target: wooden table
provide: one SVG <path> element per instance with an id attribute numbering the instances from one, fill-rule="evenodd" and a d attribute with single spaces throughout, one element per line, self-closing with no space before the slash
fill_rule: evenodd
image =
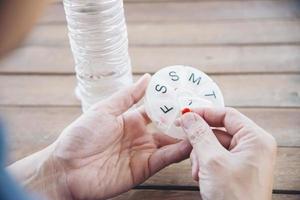
<path id="1" fill-rule="evenodd" d="M 215 1 L 191 0 L 187 1 L 171 0 L 126 0 L 125 5 L 128 27 L 133 70 L 136 77 L 146 72 L 153 73 L 164 66 L 175 64 L 185 64 L 195 66 L 211 75 L 221 87 L 224 93 L 226 104 L 237 108 L 275 136 L 279 145 L 274 187 L 273 199 L 300 199 L 300 17 L 300 9 L 299 2 L 291 0 L 240 1 L 234 0 Z M 44 147 L 55 140 L 64 127 L 80 115 L 80 104 L 73 94 L 76 81 L 74 75 L 74 65 L 68 42 L 66 25 L 62 3 L 58 1 L 52 3 L 25 42 L 12 54 L 0 63 L 0 114 L 6 118 L 11 135 L 11 157 L 10 162 L 19 159 Z M 196 182 L 192 181 L 189 160 L 167 167 L 137 188 L 115 199 L 199 199 Z"/>

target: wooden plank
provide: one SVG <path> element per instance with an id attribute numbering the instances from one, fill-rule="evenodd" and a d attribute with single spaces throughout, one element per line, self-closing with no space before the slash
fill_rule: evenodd
<path id="1" fill-rule="evenodd" d="M 171 45 L 221 45 L 264 44 L 277 43 L 275 44 L 296 43 L 300 43 L 300 20 L 260 20 L 258 21 L 233 21 L 213 22 L 205 23 L 201 22 L 169 23 L 129 23 L 128 28 L 129 40 L 132 46 L 141 45 L 158 45 L 162 46 Z M 23 45 L 42 45 L 55 46 L 68 45 L 69 43 L 67 35 L 67 27 L 63 25 L 50 24 L 37 26 L 29 36 Z"/>
<path id="2" fill-rule="evenodd" d="M 124 2 L 129 2 L 133 3 L 140 2 L 153 2 L 151 1 L 156 2 L 165 2 L 163 1 L 170 2 L 177 2 L 182 0 L 124 0 Z M 48 2 L 52 4 L 61 3 L 64 1 L 62 0 L 48 0 Z M 188 0 L 191 1 L 206 1 L 204 0 Z"/>
<path id="3" fill-rule="evenodd" d="M 159 199 L 170 200 L 201 200 L 200 195 L 198 191 L 190 191 L 170 190 L 132 190 L 130 191 L 112 199 L 113 200 L 142 200 L 140 199 L 147 200 L 155 200 Z M 273 194 L 272 197 L 273 200 L 298 200 L 300 199 L 300 195 L 298 194 Z"/>
<path id="4" fill-rule="evenodd" d="M 71 105 L 78 105 L 80 104 L 75 95 L 74 90 L 76 86 L 76 81 L 74 76 L 31 76 L 23 75 L 21 76 L 0 76 L 0 105 L 53 105 L 62 105 L 66 106 Z"/>
<path id="5" fill-rule="evenodd" d="M 78 117 L 81 113 L 81 109 L 78 107 L 51 107 L 53 108 L 41 107 L 30 108 L 22 107 L 1 107 L 0 109 L 1 117 L 6 123 L 7 128 L 9 133 L 9 138 L 11 142 L 10 149 L 11 154 L 10 161 L 14 161 L 39 150 L 54 142 L 64 128 Z"/>
<path id="6" fill-rule="evenodd" d="M 226 106 L 251 107 L 300 107 L 300 101 L 299 87 L 300 83 L 300 75 L 264 74 L 266 75 L 216 75 L 210 76 L 219 84 L 224 95 Z M 74 76 L 42 76 L 36 75 L 32 76 L 20 75 L 0 75 L 0 105 L 58 105 L 62 106 L 79 105 L 79 101 L 75 98 L 74 91 L 76 81 Z"/>
<path id="7" fill-rule="evenodd" d="M 46 146 L 49 142 L 53 142 L 60 132 L 77 117 L 82 113 L 80 107 L 0 107 L 0 114 L 6 119 L 8 128 L 10 131 L 13 142 L 11 147 L 13 152 L 13 160 L 18 159 L 28 154 L 38 150 Z M 300 109 L 272 109 L 262 108 L 258 109 L 252 108 L 241 108 L 239 110 L 253 120 L 267 131 L 273 135 L 278 143 L 278 146 L 291 147 L 300 147 L 300 138 L 299 134 L 300 130 Z M 154 129 L 154 127 L 152 126 L 148 128 Z"/>
<path id="8" fill-rule="evenodd" d="M 135 3 L 142 2 L 178 2 L 178 1 L 180 2 L 181 0 L 122 0 L 125 2 Z M 62 0 L 48 0 L 49 3 L 54 4 L 61 3 L 64 1 Z M 188 0 L 191 1 L 207 1 L 205 0 Z"/>
<path id="9" fill-rule="evenodd" d="M 223 73 L 227 74 L 234 73 L 249 73 L 266 72 L 270 73 L 287 72 L 300 72 L 300 45 L 286 45 L 272 46 L 265 45 L 263 46 L 226 46 L 194 47 L 188 46 L 178 47 L 137 47 L 133 46 L 129 48 L 131 57 L 133 70 L 134 73 L 144 73 L 148 72 L 153 73 L 165 66 L 177 64 L 183 64 L 198 67 L 202 70 L 208 73 Z M 32 46 L 25 47 L 16 49 L 12 54 L 0 62 L 0 73 L 74 73 L 74 63 L 71 51 L 69 46 L 58 47 Z"/>
<path id="10" fill-rule="evenodd" d="M 274 189 L 289 190 L 300 190 L 300 153 L 299 148 L 279 148 L 278 151 L 276 168 L 275 170 Z M 192 180 L 191 175 L 190 160 L 186 160 L 180 163 L 174 164 L 161 171 L 156 175 L 150 178 L 144 185 L 152 185 L 156 184 L 163 185 L 170 185 L 195 186 L 198 184 Z M 176 175 L 174 178 L 174 173 Z"/>
<path id="11" fill-rule="evenodd" d="M 111 199 L 114 200 L 142 200 L 140 199 L 147 200 L 155 200 L 159 199 L 174 200 L 187 200 L 185 199 L 194 200 L 200 200 L 202 199 L 198 191 L 189 191 L 171 190 L 131 190 L 114 198 Z"/>
<path id="12" fill-rule="evenodd" d="M 11 107 L 9 108 L 1 107 L 0 110 L 6 118 L 8 130 L 10 130 L 10 151 L 11 153 L 10 162 L 21 158 L 43 148 L 54 141 L 58 136 L 65 126 L 75 119 L 80 113 L 80 108 L 74 108 L 54 107 L 50 108 L 44 107 L 35 107 L 31 108 L 21 107 Z M 279 143 L 284 142 L 288 142 L 293 139 L 299 142 L 299 131 L 297 121 L 292 119 L 299 117 L 299 108 L 296 114 L 291 110 L 242 109 L 241 111 L 250 116 L 260 116 L 253 119 L 264 126 L 262 127 L 273 126 L 266 129 L 275 130 L 271 132 L 276 138 Z M 300 190 L 300 153 L 299 148 L 294 148 L 280 147 L 278 153 L 277 165 L 275 173 L 275 189 L 294 190 Z M 163 170 L 153 177 L 148 180 L 144 185 L 175 185 L 196 186 L 196 183 L 192 180 L 191 175 L 190 162 L 188 160 L 175 164 Z M 288 126 L 293 127 L 294 132 L 284 133 L 284 129 Z M 289 119 L 283 119 L 290 114 Z M 280 129 L 278 133 L 275 129 Z M 269 115 L 269 119 L 265 117 Z M 175 172 L 178 175 L 174 176 Z M 283 121 L 279 123 L 282 118 Z M 261 113 L 266 113 L 265 115 Z"/>
<path id="13" fill-rule="evenodd" d="M 194 1 L 190 2 L 186 1 L 176 2 L 143 2 L 127 3 L 126 1 L 124 6 L 126 19 L 127 22 L 158 22 L 199 21 L 224 20 L 258 19 L 283 18 L 296 18 L 300 16 L 298 9 L 300 5 L 298 1 L 292 0 L 288 0 L 284 1 Z M 62 3 L 58 4 L 53 4 L 49 6 L 40 21 L 40 23 L 66 23 L 65 15 Z"/>

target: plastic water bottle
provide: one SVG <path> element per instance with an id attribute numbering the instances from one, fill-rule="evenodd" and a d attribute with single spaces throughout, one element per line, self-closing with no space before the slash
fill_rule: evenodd
<path id="1" fill-rule="evenodd" d="M 123 0 L 63 0 L 69 32 L 69 39 L 75 63 L 75 68 L 77 80 L 76 96 L 81 100 L 82 108 L 84 112 L 93 104 L 109 96 L 118 90 L 132 83 L 131 65 L 128 50 L 128 38 L 123 6 Z"/>

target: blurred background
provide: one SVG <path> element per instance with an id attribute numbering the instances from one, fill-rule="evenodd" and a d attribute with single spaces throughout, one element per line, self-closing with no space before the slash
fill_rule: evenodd
<path id="1" fill-rule="evenodd" d="M 147 72 L 152 74 L 161 68 L 169 65 L 180 64 L 191 65 L 207 73 L 217 82 L 224 94 L 225 104 L 239 109 L 276 137 L 279 147 L 274 189 L 274 199 L 300 199 L 300 1 L 292 0 L 149 0 L 125 0 L 124 4 L 129 36 L 129 48 L 134 76 L 135 79 Z M 81 114 L 80 103 L 73 94 L 76 84 L 73 56 L 70 50 L 63 4 L 60 0 L 52 0 L 24 42 L 14 51 L 0 61 L 0 111 L 7 123 L 10 134 L 10 163 L 50 144 L 70 122 Z M 183 161 L 164 170 L 143 185 L 157 192 L 147 195 L 148 190 L 142 194 L 138 191 L 127 194 L 119 198 L 153 199 L 157 198 L 174 199 L 199 199 L 193 189 L 196 183 L 191 179 L 189 161 Z M 166 192 L 159 189 L 167 187 L 172 188 Z"/>

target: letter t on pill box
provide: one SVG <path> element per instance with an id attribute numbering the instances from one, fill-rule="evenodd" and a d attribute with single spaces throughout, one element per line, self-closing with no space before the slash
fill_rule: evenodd
<path id="1" fill-rule="evenodd" d="M 186 109 L 192 110 L 195 108 L 213 106 L 224 106 L 224 100 L 221 91 L 215 82 L 207 75 L 198 69 L 187 66 L 177 65 L 163 68 L 153 75 L 146 91 L 145 100 L 145 107 L 147 114 L 158 129 L 163 132 L 175 138 L 185 138 L 182 128 L 174 126 L 174 121 L 180 116 L 182 111 Z"/>

